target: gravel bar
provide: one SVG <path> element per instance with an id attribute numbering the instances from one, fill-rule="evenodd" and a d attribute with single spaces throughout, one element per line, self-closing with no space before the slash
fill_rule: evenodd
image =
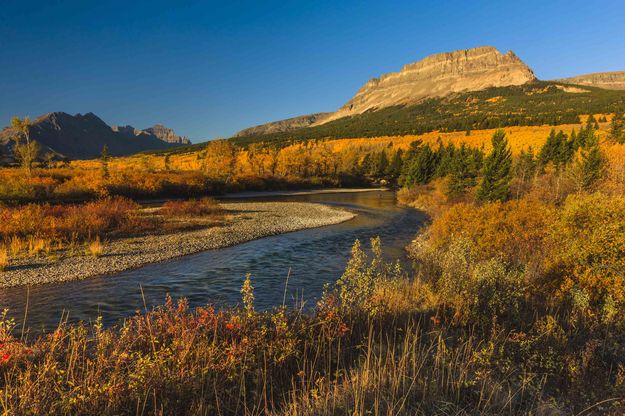
<path id="1" fill-rule="evenodd" d="M 7 271 L 0 273 L 0 287 L 6 287 L 68 281 L 116 273 L 152 263 L 156 263 L 203 251 L 221 248 L 268 236 L 340 223 L 354 218 L 355 214 L 344 210 L 313 203 L 291 202 L 240 202 L 221 204 L 230 218 L 222 225 L 196 230 L 160 235 L 152 235 L 120 239 L 105 243 L 105 250 L 101 257 L 84 256 L 64 257 L 54 260 L 41 256 L 13 261 Z"/>

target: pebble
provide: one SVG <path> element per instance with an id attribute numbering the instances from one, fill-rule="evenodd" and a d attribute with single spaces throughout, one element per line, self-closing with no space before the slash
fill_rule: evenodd
<path id="1" fill-rule="evenodd" d="M 34 285 L 83 279 L 96 276 L 108 275 L 135 268 L 152 263 L 156 263 L 203 251 L 221 248 L 268 236 L 340 223 L 354 218 L 355 214 L 345 210 L 319 204 L 298 202 L 238 202 L 221 204 L 231 218 L 221 225 L 189 231 L 184 231 L 161 235 L 149 235 L 131 238 L 124 238 L 106 242 L 103 256 L 97 257 L 84 255 L 78 256 L 62 256 L 57 259 L 49 259 L 44 256 L 22 259 L 12 262 L 6 272 L 0 272 L 0 287 L 8 287 L 24 285 Z"/>

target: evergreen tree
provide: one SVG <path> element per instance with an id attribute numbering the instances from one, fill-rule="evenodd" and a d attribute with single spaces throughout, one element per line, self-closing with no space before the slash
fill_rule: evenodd
<path id="1" fill-rule="evenodd" d="M 435 173 L 435 177 L 439 178 L 444 177 L 449 175 L 452 169 L 452 166 L 455 155 L 456 149 L 454 145 L 450 142 L 447 146 L 443 146 L 441 141 L 439 145 L 438 151 L 436 153 L 437 165 Z"/>
<path id="2" fill-rule="evenodd" d="M 166 171 L 170 171 L 171 168 L 170 163 L 170 154 L 166 154 L 164 158 L 164 168 Z"/>
<path id="3" fill-rule="evenodd" d="M 373 170 L 373 163 L 371 159 L 371 156 L 368 152 L 363 159 L 360 165 L 360 171 L 363 175 L 368 176 L 370 176 Z"/>
<path id="4" fill-rule="evenodd" d="M 581 185 L 582 189 L 588 191 L 592 190 L 597 183 L 601 180 L 605 172 L 605 161 L 598 144 L 597 139 L 593 142 L 588 144 L 586 148 L 582 151 L 581 158 L 579 162 L 579 168 L 581 175 Z"/>
<path id="5" fill-rule="evenodd" d="M 106 180 L 108 180 L 110 176 L 108 163 L 110 158 L 108 151 L 108 146 L 105 144 L 102 149 L 100 158 L 101 164 L 101 170 L 102 178 Z"/>
<path id="6" fill-rule="evenodd" d="M 575 128 L 573 128 L 571 132 L 570 137 L 571 146 L 573 153 L 576 149 L 577 151 L 578 137 Z"/>
<path id="7" fill-rule="evenodd" d="M 436 167 L 436 156 L 435 154 L 428 145 L 425 145 L 419 140 L 412 143 L 402 170 L 401 181 L 404 186 L 411 186 L 419 184 L 425 184 L 431 181 L 434 175 Z"/>
<path id="8" fill-rule="evenodd" d="M 470 188 L 476 185 L 476 180 L 478 173 L 473 152 L 466 148 L 464 142 L 456 153 L 453 158 L 447 184 L 446 193 L 449 197 L 454 198 L 461 197 Z"/>
<path id="9" fill-rule="evenodd" d="M 400 176 L 402 168 L 403 162 L 402 156 L 403 156 L 403 149 L 398 149 L 394 154 L 389 164 L 385 173 L 387 177 L 391 180 L 396 180 Z"/>
<path id="10" fill-rule="evenodd" d="M 375 176 L 379 178 L 383 177 L 389 165 L 388 157 L 387 156 L 385 150 L 381 151 L 378 157 L 375 170 Z"/>
<path id="11" fill-rule="evenodd" d="M 477 194 L 478 199 L 485 202 L 504 201 L 508 199 L 510 195 L 510 188 L 512 161 L 511 152 L 507 141 L 505 132 L 502 130 L 497 130 L 492 137 L 492 145 L 493 149 L 484 162 L 482 182 Z"/>
<path id="12" fill-rule="evenodd" d="M 611 126 L 610 135 L 611 139 L 620 144 L 625 143 L 625 119 L 621 113 L 615 113 L 613 117 L 611 122 Z"/>

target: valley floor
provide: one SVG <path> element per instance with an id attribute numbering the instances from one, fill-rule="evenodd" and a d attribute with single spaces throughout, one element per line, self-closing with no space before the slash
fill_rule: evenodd
<path id="1" fill-rule="evenodd" d="M 0 275 L 0 287 L 41 284 L 82 279 L 101 275 L 110 274 L 207 250 L 221 248 L 272 235 L 335 224 L 352 219 L 356 215 L 347 211 L 318 204 L 291 202 L 240 202 L 220 204 L 227 212 L 227 220 L 221 225 L 162 235 L 150 235 L 116 240 L 106 243 L 104 253 L 100 257 L 84 256 L 70 256 L 51 259 L 44 256 L 22 259 L 8 270 Z"/>

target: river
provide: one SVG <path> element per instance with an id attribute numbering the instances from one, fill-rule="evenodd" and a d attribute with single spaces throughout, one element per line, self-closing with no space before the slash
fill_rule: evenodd
<path id="1" fill-rule="evenodd" d="M 7 308 L 18 323 L 23 323 L 25 307 L 28 299 L 26 325 L 33 332 L 55 328 L 64 315 L 69 322 L 92 321 L 100 314 L 106 326 L 114 324 L 144 308 L 144 300 L 148 309 L 163 302 L 168 293 L 174 298 L 186 297 L 192 306 L 211 304 L 220 306 L 237 304 L 240 300 L 240 288 L 246 273 L 251 273 L 257 309 L 267 309 L 283 303 L 286 280 L 289 275 L 286 291 L 287 306 L 293 306 L 296 299 L 304 299 L 306 307 L 312 307 L 322 292 L 325 283 L 333 282 L 341 276 L 350 254 L 350 248 L 356 239 L 360 239 L 367 248 L 369 237 L 380 236 L 385 256 L 389 259 L 400 259 L 409 268 L 404 249 L 427 218 L 422 212 L 396 205 L 394 191 L 371 191 L 354 193 L 330 193 L 254 198 L 255 200 L 316 202 L 345 208 L 356 213 L 355 219 L 339 224 L 268 237 L 231 247 L 204 252 L 112 275 L 71 282 L 36 286 L 29 289 L 23 287 L 0 289 L 0 310 Z"/>

